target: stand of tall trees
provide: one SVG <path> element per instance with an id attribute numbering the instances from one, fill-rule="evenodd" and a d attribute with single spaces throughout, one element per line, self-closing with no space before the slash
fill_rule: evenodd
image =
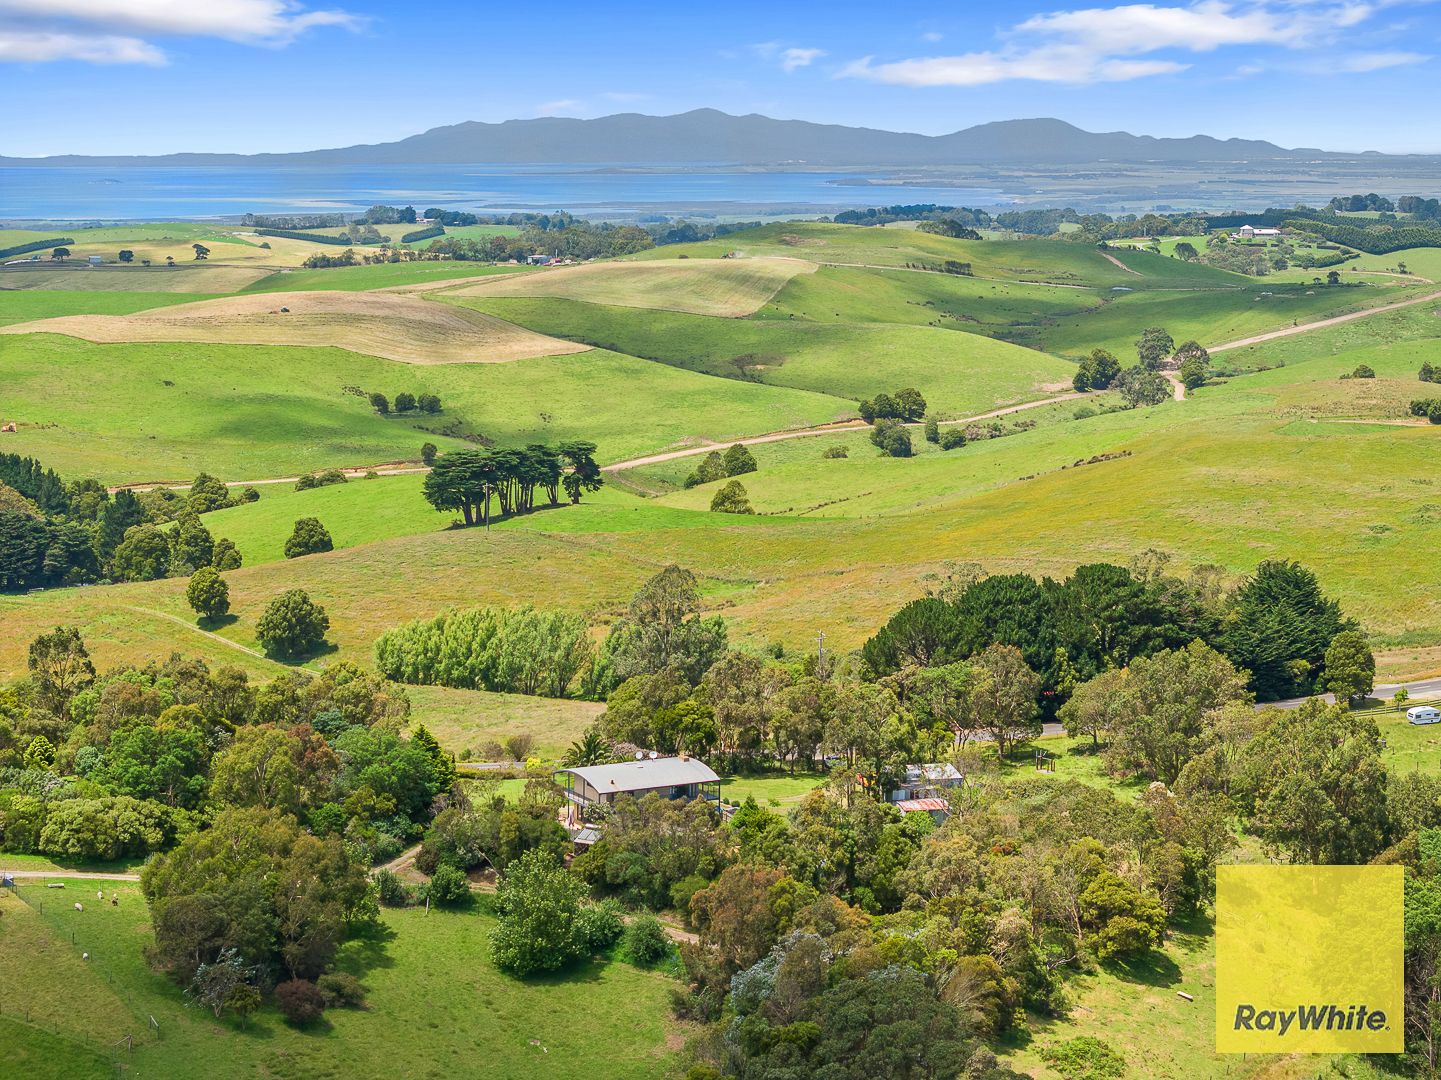
<path id="1" fill-rule="evenodd" d="M 498 502 L 502 516 L 533 510 L 537 491 L 542 491 L 551 506 L 559 505 L 562 489 L 572 503 L 579 503 L 583 493 L 599 490 L 604 479 L 594 457 L 596 444 L 573 439 L 553 447 L 535 443 L 523 449 L 463 449 L 451 451 L 437 458 L 423 485 L 424 496 L 438 510 L 459 510 L 467 526 L 490 520 L 492 499 Z"/>
<path id="2" fill-rule="evenodd" d="M 187 493 L 153 490 L 139 494 L 124 489 L 111 494 L 95 479 L 67 481 L 35 459 L 0 453 L 0 592 L 118 580 L 142 580 L 189 574 L 205 565 L 228 571 L 239 566 L 239 556 L 230 540 L 213 538 L 198 515 L 259 497 L 253 488 L 237 497 L 220 481 L 203 473 L 196 477 Z"/>

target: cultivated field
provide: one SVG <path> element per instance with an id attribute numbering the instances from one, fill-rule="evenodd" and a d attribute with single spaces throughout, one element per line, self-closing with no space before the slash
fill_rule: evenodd
<path id="1" fill-rule="evenodd" d="M 132 315 L 76 315 L 9 326 L 0 333 L 17 334 L 40 333 L 60 334 L 95 342 L 185 342 L 258 345 L 329 346 L 412 364 L 497 363 L 583 351 L 587 347 L 546 337 L 472 311 L 410 297 L 377 292 L 315 291 L 229 297 L 146 311 Z"/>

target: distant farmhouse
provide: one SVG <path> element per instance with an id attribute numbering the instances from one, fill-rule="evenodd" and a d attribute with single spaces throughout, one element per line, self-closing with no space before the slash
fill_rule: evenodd
<path id="1" fill-rule="evenodd" d="M 888 793 L 887 800 L 903 812 L 929 812 L 934 818 L 942 819 L 949 813 L 950 805 L 946 795 L 964 786 L 964 777 L 953 764 L 946 763 L 909 764 L 899 785 Z"/>
<path id="2" fill-rule="evenodd" d="M 599 838 L 599 830 L 587 824 L 593 816 L 600 816 L 618 795 L 629 795 L 638 799 L 654 793 L 664 799 L 681 800 L 703 799 L 716 806 L 720 806 L 719 777 L 707 764 L 687 755 L 674 757 L 646 756 L 642 754 L 635 760 L 613 764 L 562 769 L 553 775 L 566 797 L 565 823 L 577 845 L 587 846 Z"/>
<path id="3" fill-rule="evenodd" d="M 1232 237 L 1236 239 L 1245 240 L 1260 238 L 1275 238 L 1281 236 L 1281 230 L 1274 228 L 1256 228 L 1250 225 L 1243 225 Z"/>

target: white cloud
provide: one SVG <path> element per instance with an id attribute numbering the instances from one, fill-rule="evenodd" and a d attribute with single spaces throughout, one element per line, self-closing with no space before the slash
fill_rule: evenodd
<path id="1" fill-rule="evenodd" d="M 1188 65 L 1172 61 L 1124 60 L 1098 58 L 1087 51 L 1071 47 L 1055 46 L 1014 54 L 995 52 L 970 53 L 958 56 L 915 59 L 875 65 L 872 57 L 863 58 L 842 69 L 840 76 L 865 78 L 885 83 L 918 87 L 955 86 L 977 86 L 1017 79 L 1053 83 L 1085 83 L 1126 81 L 1137 78 L 1184 71 Z"/>
<path id="2" fill-rule="evenodd" d="M 367 20 L 343 10 L 310 10 L 294 0 L 0 0 L 0 19 L 7 23 L 0 60 L 73 60 L 98 63 L 163 63 L 164 51 L 142 37 L 207 37 L 247 44 L 277 47 L 286 46 L 311 29 L 326 27 L 360 30 Z"/>
<path id="3" fill-rule="evenodd" d="M 567 112 L 572 112 L 581 106 L 582 102 L 576 99 L 560 99 L 554 101 L 546 102 L 536 106 L 536 115 L 541 116 L 554 116 Z"/>
<path id="4" fill-rule="evenodd" d="M 15 32 L 0 30 L 0 63 L 41 63 L 65 60 L 77 60 L 98 64 L 132 64 L 163 65 L 166 59 L 162 51 L 139 38 L 111 35 L 84 35 L 43 31 Z"/>
<path id="5" fill-rule="evenodd" d="M 641 102 L 648 99 L 650 95 L 643 93 L 615 91 L 608 91 L 600 95 L 609 101 L 625 104 Z"/>
<path id="6" fill-rule="evenodd" d="M 1017 79 L 1042 82 L 1076 84 L 1125 81 L 1185 71 L 1192 65 L 1162 52 L 1200 54 L 1230 47 L 1311 49 L 1339 43 L 1358 26 L 1398 0 L 1253 0 L 1241 3 L 1224 0 L 1201 0 L 1185 5 L 1136 4 L 1057 11 L 1034 16 L 1001 33 L 999 48 L 950 56 L 925 57 L 878 63 L 868 56 L 843 67 L 839 75 L 907 86 L 974 86 Z M 1368 54 L 1394 57 L 1402 54 Z"/>
<path id="7" fill-rule="evenodd" d="M 1397 52 L 1378 52 L 1357 54 L 1342 59 L 1337 66 L 1339 70 L 1349 73 L 1366 73 L 1396 67 L 1413 65 L 1427 62 L 1432 57 L 1421 53 L 1395 51 Z"/>
<path id="8" fill-rule="evenodd" d="M 810 65 L 817 59 L 826 56 L 825 51 L 817 48 L 805 48 L 791 47 L 783 50 L 781 54 L 781 64 L 782 70 L 788 73 Z"/>
<path id="9" fill-rule="evenodd" d="M 935 43 L 943 40 L 944 35 L 939 32 L 933 31 L 929 31 L 921 35 L 922 40 L 931 43 Z"/>
<path id="10" fill-rule="evenodd" d="M 778 61 L 782 70 L 788 73 L 810 65 L 816 60 L 827 55 L 823 49 L 787 46 L 777 41 L 771 41 L 750 45 L 751 52 L 761 59 Z"/>

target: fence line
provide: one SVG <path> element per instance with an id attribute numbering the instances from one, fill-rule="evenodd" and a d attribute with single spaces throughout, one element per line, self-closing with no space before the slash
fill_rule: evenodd
<path id="1" fill-rule="evenodd" d="M 100 954 L 100 949 L 83 946 L 79 939 L 82 935 L 79 928 L 70 926 L 70 944 L 79 951 L 90 972 L 102 978 L 111 991 L 124 1005 L 132 1020 L 136 1021 L 142 1034 L 139 1039 L 132 1031 L 111 1043 L 98 1036 L 57 1032 L 33 1022 L 30 1002 L 23 998 L 13 1006 L 7 1000 L 4 987 L 0 987 L 0 1014 L 23 1023 L 34 1030 L 77 1044 L 107 1057 L 116 1075 L 121 1076 L 132 1058 L 137 1043 L 143 1048 L 147 1026 L 152 1025 L 154 1038 L 160 1039 L 160 1026 L 150 1016 L 148 1025 L 140 1021 L 143 1014 L 139 1013 L 129 992 L 122 989 L 104 967 L 90 965 L 89 959 Z M 75 903 L 62 889 L 52 890 L 42 882 L 18 880 L 7 890 L 44 920 L 46 897 L 50 892 L 60 893 L 71 906 Z M 63 931 L 46 921 L 53 940 L 64 944 Z"/>

